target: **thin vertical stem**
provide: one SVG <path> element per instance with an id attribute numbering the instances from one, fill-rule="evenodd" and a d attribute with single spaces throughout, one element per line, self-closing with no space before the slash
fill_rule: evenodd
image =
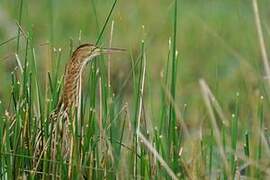
<path id="1" fill-rule="evenodd" d="M 110 122 L 109 122 L 111 125 L 109 130 L 110 134 L 110 139 L 112 143 L 112 120 L 111 116 L 112 108 L 112 101 L 111 84 L 111 56 L 109 53 L 108 58 L 108 65 L 107 69 L 108 73 L 107 71 L 108 80 L 107 80 L 108 82 L 107 87 L 108 91 L 107 96 L 108 94 L 108 118 Z M 109 47 L 110 49 L 112 46 L 113 33 L 114 27 L 114 21 L 112 21 L 110 34 Z"/>
<path id="2" fill-rule="evenodd" d="M 96 42 L 96 44 L 97 46 L 100 42 L 102 36 L 108 23 L 114 9 L 116 5 L 117 1 L 118 0 L 115 0 L 113 4 L 107 17 L 100 33 Z"/>
<path id="3" fill-rule="evenodd" d="M 176 50 L 177 32 L 177 1 L 179 0 L 175 0 L 174 9 L 174 18 L 173 29 L 172 48 L 172 66 L 171 83 L 171 87 L 170 89 L 173 103 L 175 100 L 176 90 L 176 86 L 177 68 L 177 57 Z M 175 132 L 174 128 L 176 123 L 176 113 L 174 109 L 172 104 L 170 104 L 169 113 L 169 129 L 168 127 L 169 133 L 168 131 L 169 138 L 169 140 L 170 142 L 172 137 L 173 141 L 174 143 L 175 141 L 174 132 Z M 171 138 L 171 134 L 173 135 Z"/>
<path id="4" fill-rule="evenodd" d="M 254 0 L 252 1 L 253 3 L 254 17 L 255 19 L 256 27 L 258 35 L 259 41 L 261 52 L 263 62 L 265 71 L 269 85 L 270 87 L 270 68 L 269 66 L 268 57 L 265 44 L 264 38 L 262 30 L 260 17 L 259 12 L 257 1 L 258 0 Z"/>
<path id="5" fill-rule="evenodd" d="M 18 33 L 17 36 L 17 44 L 16 53 L 18 54 L 19 53 L 20 43 L 20 34 L 21 32 L 20 27 L 22 20 L 23 5 L 23 0 L 20 0 L 19 13 L 18 18 L 19 24 L 17 32 Z"/>

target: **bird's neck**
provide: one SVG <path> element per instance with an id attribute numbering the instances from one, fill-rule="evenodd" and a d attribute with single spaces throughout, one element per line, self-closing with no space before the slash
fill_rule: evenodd
<path id="1" fill-rule="evenodd" d="M 78 105 L 78 100 L 80 92 L 81 70 L 82 70 L 80 64 L 72 61 L 67 65 L 65 72 L 64 78 L 63 93 L 58 107 L 64 108 L 66 110 Z"/>

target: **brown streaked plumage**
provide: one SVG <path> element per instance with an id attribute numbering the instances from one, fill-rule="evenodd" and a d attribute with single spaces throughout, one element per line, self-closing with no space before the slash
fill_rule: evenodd
<path id="1" fill-rule="evenodd" d="M 66 160 L 69 155 L 69 145 L 70 137 L 68 131 L 68 112 L 74 107 L 79 105 L 80 83 L 83 70 L 86 64 L 91 61 L 95 57 L 103 54 L 107 54 L 115 52 L 119 52 L 124 51 L 123 49 L 111 48 L 101 48 L 96 46 L 92 44 L 83 44 L 78 47 L 73 53 L 69 61 L 66 66 L 64 77 L 63 91 L 58 104 L 57 108 L 50 116 L 49 120 L 51 124 L 52 128 L 52 132 L 51 157 L 54 161 L 56 150 L 56 143 L 62 142 L 62 146 L 63 150 L 62 153 Z M 36 144 L 35 153 L 35 157 L 39 160 L 34 162 L 34 166 L 37 167 L 38 165 L 38 161 L 40 160 L 41 156 L 48 146 L 48 142 L 43 143 L 43 133 L 41 132 L 39 137 L 37 137 Z M 60 127 L 61 139 L 58 139 L 59 133 L 58 131 L 60 126 L 58 122 L 59 120 L 61 125 L 62 123 L 64 128 Z"/>
<path id="2" fill-rule="evenodd" d="M 68 63 L 66 67 L 64 79 L 64 83 L 63 92 L 58 108 L 62 107 L 63 105 L 64 109 L 69 108 L 77 104 L 79 92 L 78 93 L 79 87 L 79 83 L 82 72 L 86 64 L 95 57 L 100 55 L 102 54 L 106 54 L 116 52 L 123 51 L 123 49 L 109 48 L 99 48 L 92 44 L 83 44 L 78 47 L 73 53 L 71 59 Z"/>

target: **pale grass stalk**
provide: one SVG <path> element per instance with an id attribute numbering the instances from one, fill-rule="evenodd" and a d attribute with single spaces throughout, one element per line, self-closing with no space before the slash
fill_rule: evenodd
<path id="1" fill-rule="evenodd" d="M 24 38 L 27 39 L 28 37 L 28 36 L 25 31 L 19 23 L 20 22 L 16 22 L 17 27 L 18 25 L 19 32 L 20 32 L 21 32 Z M 20 37 L 20 33 L 19 34 Z"/>
<path id="2" fill-rule="evenodd" d="M 256 26 L 256 28 L 259 40 L 260 47 L 261 53 L 262 58 L 266 75 L 270 87 L 270 78 L 269 80 L 270 74 L 270 69 L 269 65 L 267 52 L 266 49 L 265 42 L 262 30 L 261 22 L 259 12 L 257 1 L 258 0 L 252 0 L 254 15 Z"/>
<path id="3" fill-rule="evenodd" d="M 111 85 L 111 77 L 110 73 L 111 75 L 110 69 L 111 71 L 111 61 L 110 63 L 111 59 L 111 54 L 108 54 L 108 89 L 110 89 Z M 111 26 L 110 37 L 109 44 L 109 48 L 113 47 L 112 46 L 113 33 L 114 29 L 114 21 L 113 19 Z"/>
<path id="4" fill-rule="evenodd" d="M 100 76 L 98 80 L 99 88 L 99 114 L 98 123 L 100 131 L 100 148 L 100 152 L 104 152 L 103 151 L 101 148 L 102 147 L 106 147 L 105 138 L 104 130 L 102 124 L 103 115 L 102 114 L 103 109 L 102 102 L 102 89 L 101 78 Z"/>
<path id="5" fill-rule="evenodd" d="M 201 90 L 205 104 L 207 108 L 208 112 L 210 116 L 211 123 L 214 130 L 214 136 L 216 140 L 218 146 L 222 159 L 225 166 L 225 168 L 227 175 L 230 175 L 230 171 L 226 156 L 223 148 L 222 143 L 220 131 L 217 124 L 213 109 L 211 103 L 211 97 L 209 94 L 209 89 L 206 83 L 203 79 L 200 79 L 199 82 L 201 89 Z"/>
<path id="6" fill-rule="evenodd" d="M 205 82 L 206 87 L 205 85 L 205 87 L 208 95 L 212 104 L 212 105 L 215 109 L 220 118 L 221 118 L 222 122 L 225 126 L 229 126 L 229 122 L 227 118 L 225 116 L 219 103 L 208 86 Z"/>
<path id="7" fill-rule="evenodd" d="M 20 60 L 18 54 L 15 53 L 15 58 L 21 73 L 22 75 L 23 73 L 23 68 Z"/>
<path id="8" fill-rule="evenodd" d="M 141 141 L 148 149 L 154 156 L 154 158 L 155 158 L 161 163 L 162 167 L 164 167 L 168 174 L 173 180 L 178 180 L 177 176 L 175 174 L 172 170 L 157 151 L 151 144 L 141 133 L 138 128 L 137 132 L 137 136 L 141 139 Z"/>
<path id="9" fill-rule="evenodd" d="M 262 132 L 264 131 L 260 132 L 261 140 L 262 140 L 262 144 L 265 148 L 263 149 L 265 149 L 265 153 L 268 157 L 269 159 L 270 155 L 270 150 L 269 145 L 265 136 L 264 132 Z"/>
<path id="10" fill-rule="evenodd" d="M 143 67 L 142 78 L 141 83 L 139 89 L 139 107 L 137 117 L 137 121 L 136 119 L 137 123 L 136 132 L 140 131 L 140 123 L 142 112 L 143 99 L 144 87 L 145 80 L 146 66 L 146 56 L 144 52 L 143 51 L 142 57 L 143 55 L 142 64 L 143 62 Z M 139 140 L 138 134 L 137 133 L 136 139 L 136 143 L 137 145 L 138 144 L 138 146 L 136 145 L 136 149 L 137 148 L 135 151 L 137 152 L 138 151 L 139 153 L 140 149 L 140 146 L 139 146 L 138 142 Z M 133 171 L 135 172 L 136 165 L 134 165 L 134 169 Z M 144 43 L 144 41 L 141 42 Z"/>
<path id="11" fill-rule="evenodd" d="M 45 77 L 45 85 L 46 83 L 45 90 L 45 99 L 46 103 L 44 113 L 44 117 L 46 117 L 45 111 L 46 112 L 48 112 L 51 99 L 52 98 L 48 98 L 51 97 L 50 94 L 50 90 L 49 85 L 46 85 L 50 83 L 49 80 L 49 78 L 47 74 Z M 47 53 L 48 53 L 47 55 L 48 59 L 45 59 L 47 60 L 45 61 L 49 63 L 46 63 L 43 64 L 45 69 L 44 71 L 47 72 L 52 72 L 49 67 L 52 67 L 51 61 L 52 62 L 50 58 L 51 58 L 51 52 L 49 46 L 45 46 L 47 47 Z"/>
<path id="12" fill-rule="evenodd" d="M 107 83 L 108 95 L 108 106 L 109 112 L 107 114 L 107 121 L 111 127 L 111 120 L 112 122 L 111 118 L 112 118 L 110 113 L 111 107 L 112 109 L 112 105 L 111 88 L 111 54 L 108 54 L 108 65 L 107 69 L 108 77 Z M 107 141 L 108 147 L 108 151 L 107 151 L 109 154 L 114 165 L 114 159 L 112 149 L 113 149 L 111 143 L 112 142 L 107 140 L 106 143 Z M 112 42 L 114 29 L 114 21 L 112 20 L 110 35 L 109 42 L 109 48 L 113 47 L 112 46 Z"/>
<path id="13" fill-rule="evenodd" d="M 41 117 L 40 106 L 39 92 L 37 91 L 39 90 L 38 85 L 38 80 L 39 79 L 35 78 L 35 83 L 36 89 L 35 87 L 36 91 L 36 97 L 37 103 L 34 107 L 36 113 L 39 118 Z M 36 65 L 36 55 L 35 50 L 36 49 L 32 48 L 32 52 L 35 65 L 35 66 L 37 69 Z M 37 75 L 37 70 L 36 71 L 36 77 Z"/>
<path id="14" fill-rule="evenodd" d="M 98 123 L 100 131 L 100 141 L 99 148 L 101 153 L 105 153 L 103 154 L 105 157 L 106 152 L 108 154 L 111 159 L 112 163 L 114 163 L 114 159 L 112 149 L 112 147 L 108 140 L 107 141 L 105 130 L 104 131 L 102 120 L 103 122 L 103 113 L 102 96 L 103 98 L 102 89 L 102 85 L 101 78 L 100 76 L 98 81 L 99 85 L 99 102 L 99 114 Z M 105 175 L 106 173 L 106 167 L 105 169 Z"/>
<path id="15" fill-rule="evenodd" d="M 228 127 L 229 126 L 229 122 L 227 118 L 225 116 L 220 105 L 219 106 L 219 102 L 216 99 L 209 87 L 206 84 L 207 91 L 212 104 L 220 118 L 221 118 L 223 124 Z"/>
<path id="16" fill-rule="evenodd" d="M 54 161 L 56 161 L 57 145 L 57 141 L 58 127 L 57 128 L 58 124 L 59 123 L 53 124 L 54 123 L 50 124 L 55 127 L 53 128 L 54 130 L 50 133 L 52 133 L 51 136 L 51 138 L 52 136 L 51 141 L 52 146 L 51 144 L 51 150 L 52 150 L 51 154 L 52 158 L 51 156 L 52 161 L 56 162 Z M 54 170 L 56 166 L 55 162 L 54 164 L 53 162 L 52 169 Z M 60 118 L 60 122 L 61 120 L 63 118 Z M 53 137 L 53 133 L 55 134 Z"/>
<path id="17" fill-rule="evenodd" d="M 126 112 L 127 106 L 127 104 L 125 104 L 116 115 L 114 119 L 113 120 L 113 121 L 118 117 L 124 112 Z M 107 130 L 112 126 L 112 122 L 107 122 L 109 123 L 105 129 Z"/>
<path id="18" fill-rule="evenodd" d="M 137 131 L 140 131 L 140 122 L 142 111 L 143 96 L 144 90 L 145 79 L 146 69 L 146 56 L 144 52 L 143 54 L 143 70 L 142 79 L 140 87 L 140 92 L 139 97 L 140 95 L 139 102 L 139 108 L 137 120 L 137 128 L 136 126 Z"/>
<path id="19" fill-rule="evenodd" d="M 126 142 L 125 144 L 130 147 L 134 146 L 133 145 L 132 141 L 129 140 L 132 139 L 134 132 L 132 126 L 130 114 L 131 114 L 128 107 L 128 104 L 126 104 L 126 112 L 127 118 L 126 116 L 127 122 L 126 127 L 127 125 L 127 129 L 124 133 L 123 137 L 123 141 L 127 141 Z M 116 179 L 128 179 L 129 177 L 129 172 L 126 166 L 129 163 L 127 162 L 128 156 L 128 151 L 122 151 L 121 155 L 120 156 L 120 167 L 122 170 L 120 176 L 118 173 L 118 178 Z"/>
<path id="20" fill-rule="evenodd" d="M 92 171 L 94 168 L 94 163 L 92 163 L 94 158 L 92 157 L 94 156 L 92 151 L 89 150 L 88 152 L 90 153 L 89 158 L 89 162 L 92 162 L 90 164 L 90 168 L 88 170 L 88 177 L 89 179 L 93 179 L 93 176 Z"/>

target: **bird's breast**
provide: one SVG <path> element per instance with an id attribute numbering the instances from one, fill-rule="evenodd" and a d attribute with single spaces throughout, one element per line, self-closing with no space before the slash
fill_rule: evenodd
<path id="1" fill-rule="evenodd" d="M 63 93 L 62 98 L 62 102 L 64 106 L 64 107 L 71 108 L 71 106 L 75 105 L 78 97 L 79 82 L 80 76 L 80 68 L 78 67 L 73 65 L 73 66 L 67 68 L 64 79 Z"/>

